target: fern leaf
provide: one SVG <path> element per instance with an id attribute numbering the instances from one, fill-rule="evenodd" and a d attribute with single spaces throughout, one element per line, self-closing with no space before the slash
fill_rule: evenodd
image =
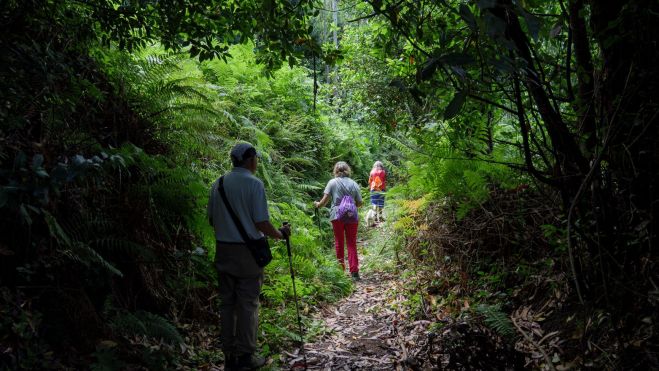
<path id="1" fill-rule="evenodd" d="M 120 251 L 124 255 L 131 254 L 134 256 L 139 256 L 146 260 L 152 261 L 155 260 L 155 255 L 150 249 L 134 242 L 116 238 L 109 237 L 107 238 L 101 238 L 90 241 L 90 246 L 108 251 Z"/>
<path id="2" fill-rule="evenodd" d="M 81 242 L 73 242 L 73 249 L 62 250 L 62 253 L 73 260 L 77 261 L 86 266 L 90 266 L 94 264 L 98 265 L 105 269 L 111 273 L 121 277 L 123 277 L 123 273 L 96 251 L 86 244 Z"/>
<path id="3" fill-rule="evenodd" d="M 501 309 L 499 304 L 495 305 L 479 304 L 476 309 L 477 313 L 483 315 L 485 324 L 499 334 L 503 336 L 510 336 L 515 333 L 511 320 Z"/>
<path id="4" fill-rule="evenodd" d="M 174 326 L 164 318 L 152 313 L 144 311 L 138 311 L 133 313 L 129 312 L 121 312 L 116 314 L 110 322 L 110 326 L 116 331 L 126 336 L 140 335 L 163 340 L 171 344 L 180 344 L 184 342 L 183 339 Z"/>

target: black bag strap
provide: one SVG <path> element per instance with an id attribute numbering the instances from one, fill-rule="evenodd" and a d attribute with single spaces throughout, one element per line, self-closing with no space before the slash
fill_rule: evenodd
<path id="1" fill-rule="evenodd" d="M 250 240 L 242 224 L 235 213 L 228 201 L 223 185 L 224 176 L 219 178 L 218 185 L 218 190 L 227 209 L 233 221 L 245 243 L 246 243 Z"/>
<path id="2" fill-rule="evenodd" d="M 339 180 L 342 178 L 336 178 L 336 181 L 339 185 L 342 190 L 343 194 L 337 201 L 336 199 L 337 205 L 337 207 L 340 203 L 342 197 L 347 195 L 351 197 L 354 200 L 355 197 L 352 194 L 345 186 L 342 181 Z"/>

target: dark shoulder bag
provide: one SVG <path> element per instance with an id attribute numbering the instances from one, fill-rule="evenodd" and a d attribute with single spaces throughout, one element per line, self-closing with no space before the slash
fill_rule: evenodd
<path id="1" fill-rule="evenodd" d="M 241 223 L 228 201 L 223 185 L 223 176 L 219 178 L 218 190 L 227 209 L 232 219 L 247 247 L 250 251 L 256 263 L 260 267 L 265 267 L 273 258 L 267 238 L 263 237 L 258 239 L 250 239 Z"/>

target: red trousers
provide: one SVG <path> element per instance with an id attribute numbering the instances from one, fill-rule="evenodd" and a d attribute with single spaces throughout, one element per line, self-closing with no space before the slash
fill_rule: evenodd
<path id="1" fill-rule="evenodd" d="M 333 220 L 332 223 L 334 235 L 336 255 L 339 262 L 345 271 L 344 254 L 344 239 L 347 243 L 349 269 L 351 273 L 358 272 L 359 268 L 356 243 L 357 237 L 358 223 L 350 224 L 345 224 L 338 220 Z"/>

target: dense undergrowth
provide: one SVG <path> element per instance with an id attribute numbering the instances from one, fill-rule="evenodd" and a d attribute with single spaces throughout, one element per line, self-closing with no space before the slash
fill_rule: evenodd
<path id="1" fill-rule="evenodd" d="M 653 313 L 643 312 L 643 321 L 632 329 L 625 316 L 594 305 L 582 307 L 575 300 L 574 288 L 570 284 L 564 216 L 548 203 L 548 197 L 559 197 L 546 189 L 537 189 L 524 184 L 509 184 L 505 189 L 486 181 L 477 190 L 468 186 L 473 173 L 465 169 L 461 182 L 455 173 L 448 172 L 438 179 L 450 193 L 426 194 L 416 197 L 407 187 L 423 180 L 423 172 L 417 172 L 408 183 L 396 187 L 389 192 L 395 198 L 388 206 L 389 219 L 378 229 L 369 231 L 369 269 L 396 271 L 403 282 L 400 294 L 407 298 L 399 310 L 408 313 L 411 321 L 427 320 L 431 322 L 426 346 L 437 350 L 432 353 L 421 353 L 415 362 L 445 369 L 520 369 L 562 369 L 581 368 L 612 369 L 618 367 L 629 369 L 651 367 L 652 361 L 644 356 L 644 341 L 652 342 Z"/>
<path id="2" fill-rule="evenodd" d="M 522 366 L 533 368 L 657 368 L 657 285 L 654 217 L 648 217 L 656 204 L 656 177 L 648 167 L 657 166 L 656 146 L 640 140 L 648 137 L 635 131 L 642 126 L 649 134 L 656 108 L 643 91 L 656 89 L 656 68 L 645 64 L 658 57 L 642 45 L 654 38 L 636 30 L 641 23 L 654 28 L 656 23 L 641 16 L 650 3 L 630 1 L 615 3 L 615 11 L 602 2 L 518 2 L 494 1 L 401 2 L 389 1 L 368 5 L 358 3 L 342 26 L 343 62 L 337 72 L 341 113 L 346 120 L 378 123 L 386 141 L 403 154 L 403 161 L 387 165 L 403 181 L 388 194 L 402 200 L 392 236 L 403 237 L 395 259 L 410 267 L 410 289 L 418 294 L 411 303 L 420 317 L 438 321 L 437 343 L 447 346 L 446 351 L 463 355 L 452 368 L 518 367 L 515 363 L 504 364 L 486 356 L 499 349 L 515 360 L 520 352 L 527 358 Z M 625 146 L 637 146 L 622 155 Z"/>
<path id="3" fill-rule="evenodd" d="M 30 14 L 41 29 L 28 24 L 3 37 L 2 71 L 3 95 L 0 161 L 1 258 L 0 345 L 0 368 L 55 369 L 90 365 L 95 369 L 120 369 L 138 364 L 153 369 L 183 367 L 221 361 L 218 344 L 208 339 L 217 338 L 217 313 L 216 278 L 212 266 L 214 240 L 204 213 L 209 184 L 229 168 L 228 151 L 237 139 L 253 142 L 265 156 L 257 174 L 265 183 L 274 224 L 289 221 L 295 230 L 292 240 L 298 292 L 304 312 L 318 303 L 335 300 L 351 291 L 351 284 L 322 245 L 310 205 L 327 179 L 335 158 L 355 159 L 356 169 L 364 176 L 370 146 L 367 139 L 345 144 L 352 138 L 340 137 L 326 123 L 336 119 L 314 112 L 310 75 L 304 68 L 282 68 L 266 76 L 264 67 L 256 64 L 252 45 L 231 47 L 231 63 L 218 60 L 203 62 L 153 47 L 130 53 L 90 42 L 73 29 L 57 34 L 47 32 L 63 14 Z M 267 355 L 298 339 L 292 302 L 292 289 L 285 247 L 280 243 L 273 246 L 275 261 L 267 268 L 263 296 L 261 343 Z"/>
<path id="4" fill-rule="evenodd" d="M 625 328 L 624 318 L 597 306 L 579 307 L 569 279 L 569 261 L 566 257 L 566 240 L 563 216 L 547 204 L 549 194 L 522 184 L 511 188 L 488 187 L 487 194 L 478 205 L 467 210 L 451 196 L 439 197 L 427 194 L 418 198 L 406 198 L 405 185 L 396 186 L 390 193 L 396 199 L 389 201 L 387 222 L 376 229 L 365 230 L 369 247 L 362 252 L 367 256 L 366 272 L 384 270 L 397 273 L 402 284 L 390 296 L 406 298 L 395 309 L 408 315 L 411 321 L 431 321 L 424 347 L 435 351 L 418 352 L 413 362 L 421 365 L 446 369 L 564 369 L 580 368 L 611 369 L 618 367 L 629 369 L 650 367 L 652 362 L 643 357 L 643 341 L 651 341 L 653 313 L 644 313 L 643 323 L 634 329 Z"/>
<path id="5" fill-rule="evenodd" d="M 657 90 L 656 3 L 645 0 L 616 2 L 398 1 L 357 2 L 341 10 L 329 0 L 321 10 L 310 2 L 273 2 L 268 0 L 155 2 L 11 0 L 0 5 L 0 311 L 0 369 L 56 369 L 195 368 L 222 362 L 218 344 L 216 280 L 212 265 L 214 240 L 204 212 L 209 184 L 230 168 L 227 152 L 237 139 L 253 142 L 265 156 L 256 176 L 264 180 L 275 225 L 288 220 L 293 226 L 294 265 L 308 339 L 325 330 L 306 316 L 317 307 L 350 293 L 351 283 L 333 262 L 325 214 L 319 228 L 310 201 L 318 199 L 335 160 L 349 161 L 357 181 L 364 185 L 373 160 L 383 160 L 389 173 L 387 224 L 380 234 L 372 232 L 367 269 L 397 268 L 410 293 L 406 310 L 413 318 L 433 321 L 429 340 L 443 346 L 444 356 L 429 363 L 450 368 L 647 368 L 658 367 L 656 237 L 656 100 L 650 99 Z M 285 246 L 274 243 L 275 261 L 268 267 L 262 298 L 260 343 L 265 354 L 274 354 L 298 341 Z"/>

